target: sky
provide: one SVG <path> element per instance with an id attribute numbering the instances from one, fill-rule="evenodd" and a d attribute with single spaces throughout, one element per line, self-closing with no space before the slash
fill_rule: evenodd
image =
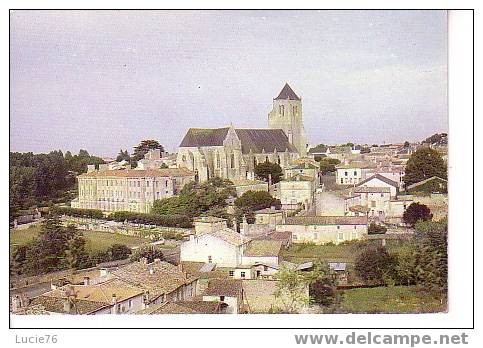
<path id="1" fill-rule="evenodd" d="M 76 153 L 82 148 L 98 156 L 114 156 L 122 149 L 132 150 L 142 139 L 156 139 L 170 152 L 175 151 L 189 127 L 215 128 L 231 125 L 242 128 L 266 128 L 273 100 L 287 81 L 302 100 L 304 125 L 310 144 L 362 143 L 385 143 L 421 140 L 437 132 L 447 132 L 447 20 L 445 11 L 12 11 L 10 21 L 10 151 L 41 153 L 59 149 Z"/>

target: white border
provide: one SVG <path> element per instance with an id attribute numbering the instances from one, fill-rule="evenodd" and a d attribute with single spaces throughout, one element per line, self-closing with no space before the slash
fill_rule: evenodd
<path id="1" fill-rule="evenodd" d="M 472 12 L 450 12 L 449 19 L 449 91 L 450 181 L 450 247 L 450 312 L 445 314 L 393 315 L 299 315 L 294 316 L 278 315 L 200 316 L 158 316 L 154 317 L 134 316 L 100 317 L 60 316 L 38 317 L 12 316 L 12 327 L 166 327 L 207 327 L 211 328 L 226 327 L 240 328 L 245 327 L 357 327 L 432 327 L 436 328 L 449 327 L 472 327 L 472 246 L 471 193 L 470 184 L 472 180 L 472 81 L 473 77 L 472 64 Z M 2 67 L 8 66 L 8 52 L 4 50 L 2 56 Z M 49 2 L 51 7 L 68 7 L 64 2 Z M 2 236 L 2 246 L 8 246 L 5 232 Z M 29 6 L 24 3 L 11 3 L 11 7 Z M 8 114 L 8 103 L 3 103 L 4 116 Z M 2 30 L 8 29 L 8 24 L 3 20 Z M 38 6 L 36 2 L 29 2 L 30 8 Z M 8 307 L 2 301 L 2 314 Z M 8 203 L 4 202 L 3 211 L 7 211 Z M 4 186 L 4 198 L 9 194 Z M 156 4 L 150 4 L 145 7 L 156 7 Z M 236 336 L 246 336 L 241 331 Z M 123 6 L 111 3 L 112 7 Z M 3 267 L 4 280 L 7 275 Z M 5 102 L 5 92 L 1 98 Z M 386 3 L 379 7 L 387 7 Z M 217 336 L 222 334 L 212 332 Z M 358 5 L 353 1 L 352 6 Z M 3 294 L 5 299 L 9 295 Z M 5 176 L 3 182 L 7 181 Z M 136 332 L 131 333 L 138 336 Z"/>

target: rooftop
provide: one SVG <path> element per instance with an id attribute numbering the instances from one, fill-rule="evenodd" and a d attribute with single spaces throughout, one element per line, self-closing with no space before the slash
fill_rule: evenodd
<path id="1" fill-rule="evenodd" d="M 279 94 L 275 99 L 276 100 L 282 100 L 280 99 L 287 100 L 301 100 L 299 96 L 297 96 L 297 95 L 289 85 L 290 84 L 286 83 Z"/>
<path id="2" fill-rule="evenodd" d="M 298 216 L 296 217 L 287 217 L 285 224 L 290 225 L 367 225 L 367 216 L 320 216 Z"/>
<path id="3" fill-rule="evenodd" d="M 165 168 L 161 169 L 148 169 L 144 170 L 136 169 L 105 170 L 97 170 L 81 174 L 78 176 L 82 178 L 87 177 L 103 177 L 107 178 L 114 177 L 140 178 L 149 177 L 169 177 L 190 176 L 194 176 L 194 173 L 184 168 Z"/>
<path id="4" fill-rule="evenodd" d="M 398 183 L 380 174 L 375 174 L 370 177 L 360 182 L 359 182 L 357 186 L 361 186 L 370 181 L 376 179 L 380 179 L 378 180 L 382 181 L 387 184 L 397 188 L 398 187 Z"/>
<path id="5" fill-rule="evenodd" d="M 203 294 L 205 296 L 221 296 L 238 297 L 242 290 L 242 284 L 240 280 L 230 279 L 209 279 L 208 286 Z"/>
<path id="6" fill-rule="evenodd" d="M 354 193 L 390 193 L 390 188 L 388 187 L 373 187 L 361 186 L 357 186 L 359 187 L 354 187 L 353 190 Z"/>
<path id="7" fill-rule="evenodd" d="M 280 254 L 282 246 L 282 242 L 278 240 L 264 240 L 260 239 L 258 240 L 252 240 L 248 245 L 244 252 L 243 256 L 260 256 L 262 257 L 277 256 Z"/>
<path id="8" fill-rule="evenodd" d="M 220 312 L 220 302 L 210 301 L 179 301 L 175 302 L 167 302 L 155 305 L 150 306 L 144 310 L 137 314 L 147 314 L 151 315 L 160 314 L 216 314 Z"/>

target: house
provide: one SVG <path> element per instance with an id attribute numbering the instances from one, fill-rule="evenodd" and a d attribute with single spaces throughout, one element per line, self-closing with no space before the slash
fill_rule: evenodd
<path id="1" fill-rule="evenodd" d="M 272 225 L 274 226 L 283 222 L 284 215 L 284 211 L 282 210 L 276 209 L 273 207 L 269 208 L 267 208 L 255 211 L 254 213 L 255 217 L 255 224 L 262 225 Z"/>
<path id="2" fill-rule="evenodd" d="M 379 188 L 389 188 L 391 197 L 396 197 L 399 191 L 399 183 L 392 180 L 380 174 L 375 174 L 360 182 L 355 186 L 358 188 L 366 187 Z"/>
<path id="3" fill-rule="evenodd" d="M 263 191 L 268 192 L 268 183 L 265 182 L 260 180 L 238 179 L 236 180 L 232 180 L 234 186 L 237 193 L 238 198 L 239 197 L 248 191 Z"/>
<path id="4" fill-rule="evenodd" d="M 447 180 L 436 176 L 431 177 L 413 184 L 407 186 L 406 191 L 409 192 L 416 192 L 439 193 L 447 193 Z"/>
<path id="5" fill-rule="evenodd" d="M 336 166 L 336 183 L 339 185 L 357 185 L 363 180 L 374 172 L 376 166 L 374 163 L 363 161 L 353 161 L 346 164 L 341 164 Z"/>
<path id="6" fill-rule="evenodd" d="M 137 314 L 148 315 L 171 314 L 218 314 L 222 313 L 223 302 L 215 301 L 179 301 L 175 302 L 167 302 L 155 305 L 150 306 L 145 309 Z"/>
<path id="7" fill-rule="evenodd" d="M 243 302 L 244 298 L 242 284 L 240 280 L 232 279 L 220 279 L 217 278 L 209 280 L 208 285 L 202 296 L 203 301 L 214 302 L 221 302 L 221 313 L 238 314 L 243 310 Z"/>
<path id="8" fill-rule="evenodd" d="M 391 180 L 399 184 L 398 185 L 399 190 L 403 189 L 404 183 L 403 179 L 405 174 L 405 170 L 404 166 L 398 165 L 386 165 L 384 166 L 378 166 L 374 173 L 374 174 L 378 174 Z"/>
<path id="9" fill-rule="evenodd" d="M 278 183 L 279 187 L 279 192 L 282 209 L 287 210 L 295 210 L 300 207 L 307 209 L 309 209 L 313 203 L 315 191 L 315 180 L 311 177 L 298 174 L 288 179 L 283 180 Z"/>
<path id="10" fill-rule="evenodd" d="M 367 235 L 367 229 L 368 219 L 364 216 L 298 216 L 296 217 L 287 217 L 284 224 L 277 226 L 277 231 L 288 231 L 292 232 L 292 237 L 293 243 L 298 243 L 313 242 L 316 244 L 321 244 L 330 243 L 339 244 L 345 241 L 358 240 Z"/>
<path id="11" fill-rule="evenodd" d="M 226 219 L 210 217 L 203 217 L 195 220 L 195 234 L 190 236 L 190 240 L 182 243 L 180 247 L 180 261 L 189 261 L 215 263 L 221 267 L 236 267 L 242 263 L 243 250 L 250 239 L 244 235 L 228 228 Z"/>
<path id="12" fill-rule="evenodd" d="M 306 162 L 302 162 L 289 167 L 284 169 L 284 175 L 285 179 L 289 179 L 298 175 L 300 175 L 313 178 L 317 184 L 318 183 L 319 183 L 318 177 L 319 167 L 311 163 Z"/>
<path id="13" fill-rule="evenodd" d="M 174 302 L 188 300 L 197 295 L 197 283 L 198 277 L 184 272 L 180 266 L 176 266 L 167 262 L 156 260 L 151 263 L 147 263 L 145 258 L 140 261 L 132 263 L 112 271 L 110 271 L 110 275 L 143 290 L 145 294 L 145 303 L 149 305 L 163 303 L 169 301 Z"/>
<path id="14" fill-rule="evenodd" d="M 345 201 L 343 196 L 333 192 L 334 191 L 322 191 L 317 193 L 318 197 L 317 213 L 317 215 L 324 216 L 345 216 Z"/>
<path id="15" fill-rule="evenodd" d="M 274 240 L 270 240 L 258 239 L 250 241 L 245 249 L 243 253 L 242 261 L 242 265 L 254 265 L 260 263 L 270 265 L 278 265 L 280 261 L 280 256 L 283 244 L 282 241 Z"/>
<path id="16" fill-rule="evenodd" d="M 97 284 L 75 285 L 66 285 L 52 290 L 32 299 L 29 305 L 43 308 L 43 310 L 51 314 L 87 314 L 91 315 L 102 314 L 129 314 L 134 313 L 144 308 L 144 291 L 140 288 L 116 278 Z"/>

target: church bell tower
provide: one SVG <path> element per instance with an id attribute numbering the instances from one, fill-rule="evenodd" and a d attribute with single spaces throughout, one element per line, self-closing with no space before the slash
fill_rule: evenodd
<path id="1" fill-rule="evenodd" d="M 288 137 L 290 143 L 294 145 L 301 157 L 302 156 L 306 156 L 308 144 L 303 124 L 302 113 L 302 105 L 301 98 L 294 92 L 287 82 L 277 97 L 273 101 L 273 107 L 268 116 L 269 124 L 269 128 L 274 129 L 282 129 Z"/>

